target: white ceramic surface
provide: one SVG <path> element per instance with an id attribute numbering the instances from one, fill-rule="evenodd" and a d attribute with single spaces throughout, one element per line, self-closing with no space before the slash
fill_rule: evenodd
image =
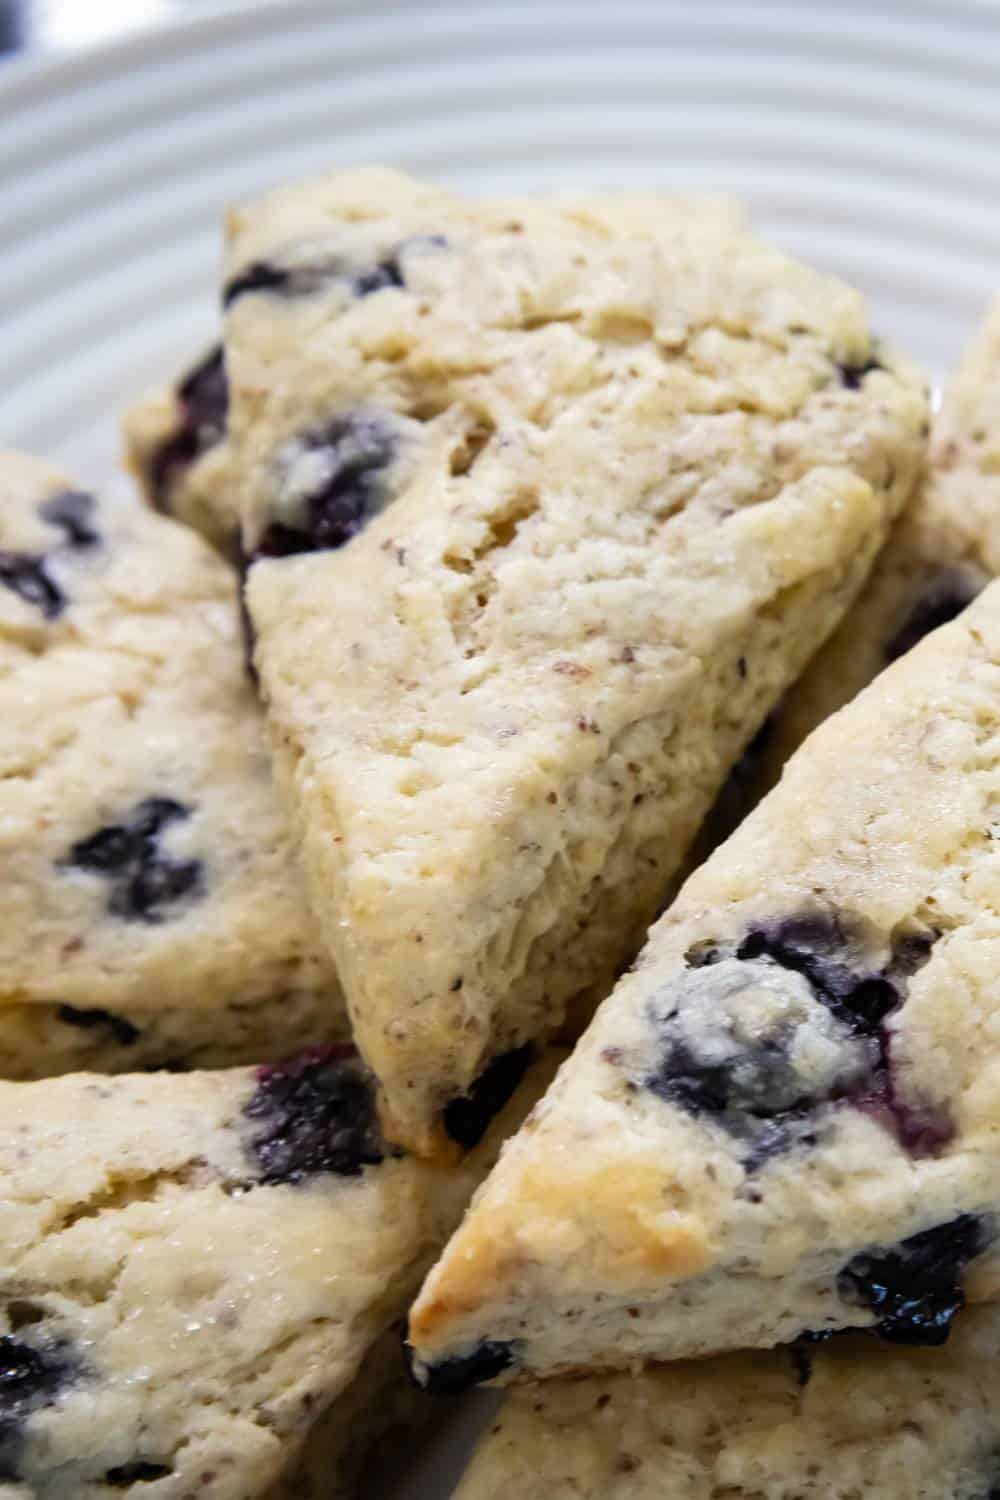
<path id="1" fill-rule="evenodd" d="M 853 280 L 871 295 L 876 326 L 943 375 L 1000 276 L 1000 4 L 988 0 L 617 0 L 275 0 L 240 15 L 233 7 L 67 60 L 5 65 L 0 76 L 0 444 L 36 449 L 73 466 L 87 482 L 116 482 L 117 413 L 140 388 L 167 375 L 213 332 L 219 212 L 225 201 L 328 164 L 382 159 L 475 191 L 578 185 L 654 185 L 731 190 L 748 199 L 756 223 L 783 245 Z M 403 1490 L 407 1500 L 442 1500 L 458 1448 L 437 1446 Z"/>

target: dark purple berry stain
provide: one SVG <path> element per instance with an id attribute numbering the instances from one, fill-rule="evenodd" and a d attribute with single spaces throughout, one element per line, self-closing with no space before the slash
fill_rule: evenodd
<path id="1" fill-rule="evenodd" d="M 147 478 L 154 506 L 163 513 L 170 513 L 170 493 L 183 475 L 194 462 L 225 438 L 228 422 L 229 391 L 222 347 L 216 344 L 206 355 L 180 382 L 176 389 L 176 400 L 181 414 L 176 430 L 154 451 L 149 460 Z"/>
<path id="2" fill-rule="evenodd" d="M 25 1434 L 25 1425 L 33 1413 L 53 1403 L 74 1381 L 80 1372 L 80 1364 L 64 1342 L 40 1340 L 29 1342 L 11 1335 L 0 1337 L 0 1480 L 15 1482 L 19 1479 L 19 1462 Z"/>
<path id="3" fill-rule="evenodd" d="M 809 911 L 748 932 L 738 944 L 699 944 L 686 954 L 686 975 L 719 965 L 719 994 L 701 994 L 697 978 L 676 980 L 667 995 L 651 1002 L 651 1013 L 663 1043 L 658 1066 L 643 1082 L 656 1094 L 695 1115 L 711 1117 L 738 1141 L 746 1170 L 753 1173 L 779 1152 L 814 1145 L 830 1121 L 827 1107 L 850 1105 L 876 1118 L 914 1156 L 928 1155 L 946 1145 L 953 1131 L 949 1120 L 904 1096 L 892 1067 L 892 1016 L 906 1000 L 906 981 L 928 959 L 934 936 L 914 931 L 903 935 L 895 942 L 889 962 L 878 966 L 867 959 L 864 938 L 847 917 Z M 738 1027 L 741 990 L 766 979 L 775 968 L 803 976 L 812 999 L 825 1011 L 824 1033 L 840 1062 L 824 1079 L 799 1074 L 793 1053 L 800 1026 L 813 1023 L 800 1012 L 775 1012 L 773 1020 L 759 1024 L 752 1037 Z M 749 966 L 744 979 L 735 964 Z"/>
<path id="4" fill-rule="evenodd" d="M 260 1126 L 249 1138 L 249 1148 L 261 1183 L 273 1185 L 297 1183 L 322 1172 L 354 1177 L 383 1160 L 388 1150 L 379 1133 L 371 1088 L 354 1049 L 349 1043 L 308 1050 L 281 1064 L 264 1066 L 259 1070 L 257 1088 L 244 1109 L 246 1117 Z"/>
<path id="5" fill-rule="evenodd" d="M 224 286 L 222 301 L 223 309 L 227 310 L 245 294 L 264 293 L 289 299 L 312 296 L 335 280 L 346 281 L 354 297 L 363 298 L 387 288 L 403 288 L 406 284 L 400 258 L 407 249 L 419 245 L 443 249 L 447 241 L 440 235 L 412 236 L 404 241 L 390 254 L 366 267 L 352 268 L 343 255 L 332 255 L 314 262 L 289 265 L 268 261 L 254 261 Z"/>
<path id="6" fill-rule="evenodd" d="M 886 368 L 876 357 L 871 357 L 858 363 L 845 363 L 837 362 L 837 366 L 843 386 L 852 390 L 859 389 L 865 376 L 872 372 L 882 370 Z"/>
<path id="7" fill-rule="evenodd" d="M 38 610 L 49 620 L 57 618 L 66 606 L 66 596 L 49 572 L 46 555 L 0 549 L 0 583 Z M 66 490 L 55 495 L 38 505 L 38 515 L 46 524 L 64 531 L 66 547 L 70 550 L 82 550 L 98 545 L 100 538 L 93 525 L 93 514 L 96 508 L 94 497 L 84 492 Z"/>
<path id="8" fill-rule="evenodd" d="M 467 1095 L 450 1100 L 443 1110 L 443 1127 L 450 1138 L 465 1149 L 470 1149 L 479 1143 L 491 1122 L 513 1095 L 534 1057 L 534 1048 L 530 1043 L 500 1055 L 494 1059 L 473 1083 Z"/>
<path id="9" fill-rule="evenodd" d="M 141 1035 L 140 1030 L 125 1018 L 102 1009 L 94 1008 L 79 1008 L 60 1003 L 57 1010 L 58 1020 L 77 1029 L 107 1031 L 118 1045 L 125 1046 L 134 1045 Z"/>
<path id="10" fill-rule="evenodd" d="M 115 1467 L 107 1471 L 103 1477 L 103 1483 L 113 1488 L 126 1488 L 135 1483 L 147 1483 L 167 1476 L 173 1471 L 170 1465 L 148 1460 L 135 1460 L 124 1465 Z"/>
<path id="11" fill-rule="evenodd" d="M 886 662 L 893 662 L 908 652 L 928 634 L 953 620 L 972 602 L 978 591 L 969 579 L 955 574 L 946 574 L 937 579 L 915 606 L 901 627 L 885 647 L 884 655 Z"/>
<path id="12" fill-rule="evenodd" d="M 867 1251 L 853 1257 L 837 1276 L 838 1294 L 848 1305 L 870 1309 L 878 1319 L 875 1330 L 882 1339 L 895 1344 L 938 1346 L 947 1340 L 953 1318 L 966 1303 L 962 1282 L 967 1265 L 986 1248 L 993 1236 L 982 1219 L 967 1214 L 906 1239 L 892 1248 Z"/>
<path id="13" fill-rule="evenodd" d="M 94 525 L 95 499 L 93 495 L 82 491 L 67 490 L 57 494 L 41 504 L 38 509 L 39 517 L 48 524 L 63 530 L 68 546 L 75 549 L 86 549 L 99 545 L 100 536 Z"/>
<path id="14" fill-rule="evenodd" d="M 282 557 L 314 551 L 340 548 L 361 530 L 371 517 L 384 507 L 387 499 L 386 472 L 396 456 L 396 439 L 386 424 L 371 413 L 354 413 L 337 418 L 325 427 L 305 433 L 298 443 L 299 455 L 315 456 L 323 476 L 311 492 L 297 498 L 294 515 L 285 520 L 273 519 L 265 528 L 252 557 Z"/>
<path id="15" fill-rule="evenodd" d="M 73 845 L 63 864 L 104 877 L 110 884 L 108 907 L 111 914 L 124 920 L 156 925 L 168 919 L 166 908 L 199 893 L 203 882 L 203 869 L 200 860 L 176 860 L 160 849 L 160 835 L 170 824 L 188 819 L 191 810 L 170 798 L 153 797 L 138 803 L 124 823 L 108 825 Z"/>
<path id="16" fill-rule="evenodd" d="M 515 1345 L 506 1341 L 483 1341 L 467 1355 L 449 1358 L 424 1368 L 417 1382 L 434 1395 L 459 1395 L 478 1385 L 495 1378 L 515 1364 Z"/>

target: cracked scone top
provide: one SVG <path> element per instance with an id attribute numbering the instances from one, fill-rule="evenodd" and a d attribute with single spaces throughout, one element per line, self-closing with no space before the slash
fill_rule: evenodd
<path id="1" fill-rule="evenodd" d="M 686 885 L 596 1019 L 540 1107 L 510 1147 L 423 1288 L 410 1319 L 417 1369 L 431 1385 L 593 1367 L 767 1345 L 850 1326 L 871 1327 L 890 1342 L 940 1343 L 963 1300 L 991 1300 L 1000 1289 L 1000 988 L 1000 856 L 996 839 L 1000 789 L 1000 583 L 993 583 L 959 619 L 932 634 L 810 737 L 789 763 L 778 787 Z"/>
<path id="2" fill-rule="evenodd" d="M 934 629 L 959 613 L 1000 570 L 1000 302 L 997 298 L 945 389 L 941 410 L 934 418 L 927 476 L 897 524 L 854 608 L 783 701 L 767 734 L 752 790 L 765 791 L 776 779 L 784 762 L 812 729 L 866 686 L 881 670 Z"/>
<path id="3" fill-rule="evenodd" d="M 232 573 L 197 537 L 141 508 L 102 504 L 54 468 L 8 453 L 0 463 L 0 1075 L 27 1077 L 91 1066 L 115 1071 L 165 1063 L 239 1061 L 282 1054 L 297 1045 L 342 1034 L 346 1020 L 333 966 L 315 930 L 294 848 L 275 793 L 263 721 L 244 669 Z"/>
<path id="4" fill-rule="evenodd" d="M 744 744 L 850 603 L 918 471 L 926 413 L 922 389 L 907 370 L 874 355 L 859 297 L 734 231 L 695 227 L 658 239 L 605 239 L 567 226 L 475 210 L 435 228 L 435 191 L 351 174 L 317 186 L 328 248 L 274 265 L 257 257 L 255 237 L 286 212 L 281 196 L 234 219 L 228 288 L 227 357 L 257 665 L 316 908 L 345 985 L 357 1037 L 380 1082 L 387 1131 L 420 1151 L 443 1149 L 455 1099 L 514 1076 L 532 1040 L 555 1030 L 580 992 L 602 993 L 637 947 L 702 816 Z"/>
<path id="5" fill-rule="evenodd" d="M 262 1068 L 186 1074 L 72 1075 L 37 1083 L 0 1083 L 0 1496 L 16 1500 L 89 1500 L 125 1493 L 150 1500 L 242 1500 L 341 1496 L 365 1440 L 400 1411 L 398 1386 L 404 1372 L 396 1323 L 421 1274 L 496 1152 L 498 1132 L 518 1122 L 511 1111 L 460 1168 L 447 1170 L 393 1151 L 379 1135 L 371 1092 L 351 1047 L 342 1044 Z"/>
<path id="6" fill-rule="evenodd" d="M 169 386 L 150 392 L 127 412 L 124 421 L 126 463 L 152 506 L 195 528 L 225 555 L 232 555 L 239 528 L 239 498 L 228 440 L 229 395 L 223 347 L 216 343 Z M 478 209 L 462 204 L 443 191 L 422 190 L 388 170 L 371 169 L 352 177 L 393 196 L 399 217 L 416 216 L 415 226 L 400 225 L 400 233 L 416 232 L 429 211 L 436 226 L 519 217 L 530 223 L 562 224 L 598 238 L 635 236 L 653 238 L 693 224 L 720 229 L 737 227 L 743 218 L 739 205 L 727 198 L 665 194 L 564 194 L 551 201 L 515 198 L 494 201 Z M 311 186 L 286 188 L 271 196 L 269 212 L 255 216 L 248 237 L 241 235 L 242 261 L 224 289 L 224 305 L 238 301 L 243 289 L 292 289 L 309 324 L 330 313 L 330 298 L 338 305 L 345 294 L 362 296 L 393 283 L 402 266 L 369 267 L 358 276 L 339 277 L 329 259 L 329 218 L 325 198 Z M 271 359 L 281 344 L 293 356 L 302 329 L 286 314 L 270 332 L 267 345 Z"/>
<path id="7" fill-rule="evenodd" d="M 1000 1348 L 1000 1315 L 990 1308 L 964 1314 L 947 1350 L 878 1350 L 860 1335 L 817 1345 L 652 1368 L 641 1375 L 549 1382 L 513 1392 L 475 1454 L 455 1500 L 677 1500 L 855 1500 L 867 1494 L 883 1500 L 991 1500 L 1000 1484 L 1000 1406 L 996 1394 L 996 1371 Z"/>

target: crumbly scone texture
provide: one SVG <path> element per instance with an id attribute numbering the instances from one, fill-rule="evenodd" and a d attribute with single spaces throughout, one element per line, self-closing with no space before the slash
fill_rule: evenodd
<path id="1" fill-rule="evenodd" d="M 703 814 L 748 738 L 853 599 L 921 464 L 925 395 L 909 368 L 874 357 L 860 298 L 735 231 L 698 223 L 638 239 L 610 238 L 600 218 L 573 234 L 567 213 L 541 206 L 516 218 L 486 206 L 452 207 L 436 189 L 362 172 L 317 187 L 327 228 L 327 258 L 288 251 L 278 266 L 257 256 L 253 209 L 234 218 L 226 347 L 250 567 L 247 594 L 276 751 L 318 912 L 345 985 L 357 1038 L 380 1081 L 389 1135 L 422 1152 L 442 1149 L 441 1110 L 495 1059 L 556 1028 L 581 990 L 600 996 L 638 945 Z M 273 237 L 281 196 L 259 210 Z"/>
<path id="2" fill-rule="evenodd" d="M 864 1325 L 893 1342 L 941 1342 L 964 1299 L 990 1301 L 1000 1292 L 1000 1046 L 1000 857 L 996 840 L 1000 805 L 1000 583 L 994 583 L 955 621 L 932 634 L 815 733 L 791 760 L 779 785 L 686 886 L 597 1017 L 540 1107 L 509 1148 L 422 1290 L 409 1329 L 422 1378 L 457 1384 L 456 1364 L 505 1378 L 775 1344 L 809 1333 Z"/>
<path id="3" fill-rule="evenodd" d="M 123 426 L 125 464 L 134 477 L 144 498 L 153 508 L 197 530 L 226 557 L 232 558 L 237 549 L 240 523 L 238 501 L 227 438 L 228 420 L 228 388 L 222 346 L 214 345 L 170 385 L 150 392 L 125 413 Z"/>
<path id="4" fill-rule="evenodd" d="M 0 462 L 0 1075 L 23 1078 L 87 1068 L 120 1071 L 167 1063 L 221 1063 L 279 1056 L 301 1045 L 343 1034 L 347 1019 L 333 966 L 310 912 L 304 880 L 274 787 L 264 721 L 245 673 L 232 571 L 194 534 L 141 508 L 100 503 L 60 472 L 32 459 L 7 453 Z"/>
<path id="5" fill-rule="evenodd" d="M 341 1494 L 356 1471 L 364 1441 L 401 1413 L 396 1391 L 401 1363 L 383 1337 L 403 1312 L 423 1271 L 496 1154 L 499 1139 L 518 1122 L 515 1103 L 460 1168 L 448 1170 L 391 1151 L 378 1132 L 371 1092 L 352 1048 L 342 1045 L 265 1068 L 179 1075 L 71 1075 L 41 1082 L 0 1084 L 0 1362 L 0 1495 L 9 1500 L 89 1500 L 123 1493 L 149 1500 L 227 1500 Z M 321 1492 L 314 1485 L 321 1463 L 332 1464 Z"/>
<path id="6" fill-rule="evenodd" d="M 941 410 L 934 419 L 927 477 L 902 515 L 855 607 L 780 706 L 757 781 L 761 794 L 777 779 L 782 765 L 813 728 L 858 693 L 890 662 L 917 643 L 922 636 L 959 613 L 1000 570 L 1000 301 L 998 297 L 945 391 Z"/>
<path id="7" fill-rule="evenodd" d="M 858 1335 L 825 1346 L 752 1354 L 653 1368 L 634 1378 L 625 1375 L 544 1384 L 513 1392 L 478 1449 L 455 1498 L 463 1500 L 665 1500 L 856 1500 L 868 1494 L 884 1500 L 990 1500 L 1000 1480 L 1000 1416 L 995 1387 L 1000 1325 L 995 1311 L 978 1309 L 961 1318 L 951 1345 L 943 1351 L 879 1350 Z"/>

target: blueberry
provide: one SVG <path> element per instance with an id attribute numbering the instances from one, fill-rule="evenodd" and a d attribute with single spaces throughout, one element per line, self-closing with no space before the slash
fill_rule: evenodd
<path id="1" fill-rule="evenodd" d="M 737 950 L 737 957 L 743 960 L 766 958 L 783 968 L 802 974 L 831 1011 L 861 1035 L 874 1035 L 883 1020 L 899 1004 L 900 996 L 892 982 L 878 975 L 858 974 L 848 957 L 848 940 L 839 919 L 820 913 L 809 913 L 785 919 L 768 928 L 751 929 Z"/>
<path id="2" fill-rule="evenodd" d="M 864 377 L 871 372 L 882 370 L 886 368 L 876 357 L 870 357 L 858 363 L 850 363 L 836 362 L 842 383 L 846 388 L 854 390 L 859 388 Z"/>
<path id="3" fill-rule="evenodd" d="M 0 1337 L 0 1480 L 15 1482 L 19 1479 L 19 1461 L 25 1425 L 32 1413 L 52 1403 L 78 1377 L 80 1365 L 63 1341 L 46 1341 L 28 1342 L 10 1335 Z"/>
<path id="4" fill-rule="evenodd" d="M 421 235 L 404 240 L 393 252 L 367 267 L 352 268 L 345 255 L 332 254 L 312 262 L 286 266 L 272 261 L 254 261 L 224 286 L 222 301 L 223 309 L 227 310 L 245 294 L 264 293 L 286 298 L 312 296 L 334 280 L 345 280 L 354 296 L 362 298 L 389 287 L 401 288 L 406 284 L 399 256 L 416 244 L 437 248 L 445 247 L 446 241 L 441 235 Z"/>
<path id="5" fill-rule="evenodd" d="M 515 1345 L 506 1341 L 483 1341 L 468 1355 L 449 1358 L 426 1367 L 419 1382 L 434 1395 L 458 1395 L 481 1383 L 493 1379 L 515 1364 Z"/>
<path id="6" fill-rule="evenodd" d="M 887 1342 L 910 1345 L 942 1345 L 947 1339 L 953 1317 L 964 1305 L 963 1276 L 968 1263 L 984 1250 L 992 1237 L 981 1218 L 965 1214 L 909 1238 L 894 1247 L 863 1252 L 852 1258 L 839 1274 L 837 1281 L 838 1294 L 848 1305 L 866 1307 L 877 1315 L 876 1333 Z"/>
<path id="7" fill-rule="evenodd" d="M 473 1083 L 467 1095 L 450 1100 L 443 1110 L 444 1129 L 450 1138 L 465 1149 L 470 1149 L 479 1143 L 491 1122 L 513 1095 L 534 1057 L 534 1047 L 526 1044 L 495 1058 Z"/>
<path id="8" fill-rule="evenodd" d="M 379 1164 L 387 1153 L 377 1126 L 372 1092 L 352 1046 L 343 1044 L 321 1049 L 311 1049 L 282 1064 L 265 1066 L 258 1071 L 258 1084 L 243 1113 L 262 1127 L 250 1137 L 249 1148 L 263 1184 L 296 1183 L 321 1172 L 356 1177 L 365 1167 Z"/>
<path id="9" fill-rule="evenodd" d="M 203 870 L 200 860 L 176 860 L 159 850 L 159 834 L 171 823 L 187 819 L 191 813 L 184 805 L 170 798 L 153 797 L 136 804 L 126 822 L 107 826 L 73 845 L 64 864 L 106 877 L 110 883 L 108 911 L 121 919 L 155 925 L 167 919 L 163 908 L 201 891 Z"/>
<path id="10" fill-rule="evenodd" d="M 107 1471 L 103 1477 L 103 1482 L 111 1487 L 118 1488 L 125 1488 L 135 1483 L 151 1482 L 157 1479 L 165 1477 L 173 1472 L 171 1465 L 145 1460 L 135 1460 L 127 1464 L 115 1467 Z"/>
<path id="11" fill-rule="evenodd" d="M 88 1008 L 82 1009 L 65 1004 L 59 1004 L 57 1011 L 58 1019 L 65 1024 L 81 1029 L 107 1029 L 116 1043 L 122 1046 L 131 1046 L 141 1037 L 141 1031 L 125 1018 L 99 1008 Z"/>
<path id="12" fill-rule="evenodd" d="M 942 575 L 917 603 L 901 627 L 885 647 L 884 654 L 886 662 L 892 662 L 907 653 L 928 634 L 954 619 L 971 603 L 978 591 L 969 580 L 956 575 Z"/>
<path id="13" fill-rule="evenodd" d="M 245 294 L 259 292 L 275 292 L 281 294 L 287 294 L 293 273 L 288 269 L 268 262 L 258 261 L 251 263 L 240 273 L 225 284 L 222 295 L 222 306 L 224 311 Z"/>
<path id="14" fill-rule="evenodd" d="M 25 553 L 0 550 L 0 583 L 16 594 L 27 603 L 39 609 L 44 617 L 50 620 L 60 616 L 66 605 L 66 597 L 47 571 L 44 558 Z"/>
<path id="15" fill-rule="evenodd" d="M 396 456 L 396 440 L 385 422 L 369 413 L 358 412 L 338 418 L 325 427 L 306 432 L 296 445 L 291 463 L 307 463 L 317 476 L 313 487 L 305 494 L 298 493 L 288 516 L 271 519 L 259 541 L 253 557 L 282 557 L 300 553 L 339 548 L 349 541 L 386 502 L 386 472 Z"/>
<path id="16" fill-rule="evenodd" d="M 170 494 L 177 482 L 195 461 L 225 438 L 228 422 L 229 391 L 222 347 L 216 344 L 207 354 L 178 384 L 175 396 L 180 409 L 180 420 L 175 430 L 152 454 L 148 464 L 147 478 L 154 506 L 162 512 L 169 512 Z"/>
<path id="17" fill-rule="evenodd" d="M 96 502 L 93 495 L 80 491 L 66 490 L 52 497 L 39 506 L 39 516 L 48 524 L 63 530 L 69 547 L 77 549 L 85 549 L 98 545 L 100 538 L 92 523 Z"/>
<path id="18" fill-rule="evenodd" d="M 752 928 L 736 943 L 701 942 L 686 953 L 687 970 L 651 1001 L 650 1014 L 662 1042 L 656 1067 L 641 1081 L 655 1094 L 697 1116 L 709 1116 L 737 1141 L 747 1173 L 756 1171 L 779 1152 L 813 1146 L 830 1123 L 829 1107 L 851 1105 L 877 1118 L 914 1157 L 933 1153 L 952 1137 L 951 1121 L 901 1094 L 892 1062 L 890 1018 L 905 1001 L 907 980 L 927 961 L 936 935 L 914 930 L 896 937 L 888 962 L 874 963 L 868 955 L 871 945 L 856 923 L 845 915 L 811 910 Z M 755 990 L 761 994 L 765 1012 L 756 1016 L 750 997 Z M 797 975 L 805 986 L 788 985 L 776 971 Z M 823 1073 L 816 1073 L 815 1045 L 826 1060 Z"/>

